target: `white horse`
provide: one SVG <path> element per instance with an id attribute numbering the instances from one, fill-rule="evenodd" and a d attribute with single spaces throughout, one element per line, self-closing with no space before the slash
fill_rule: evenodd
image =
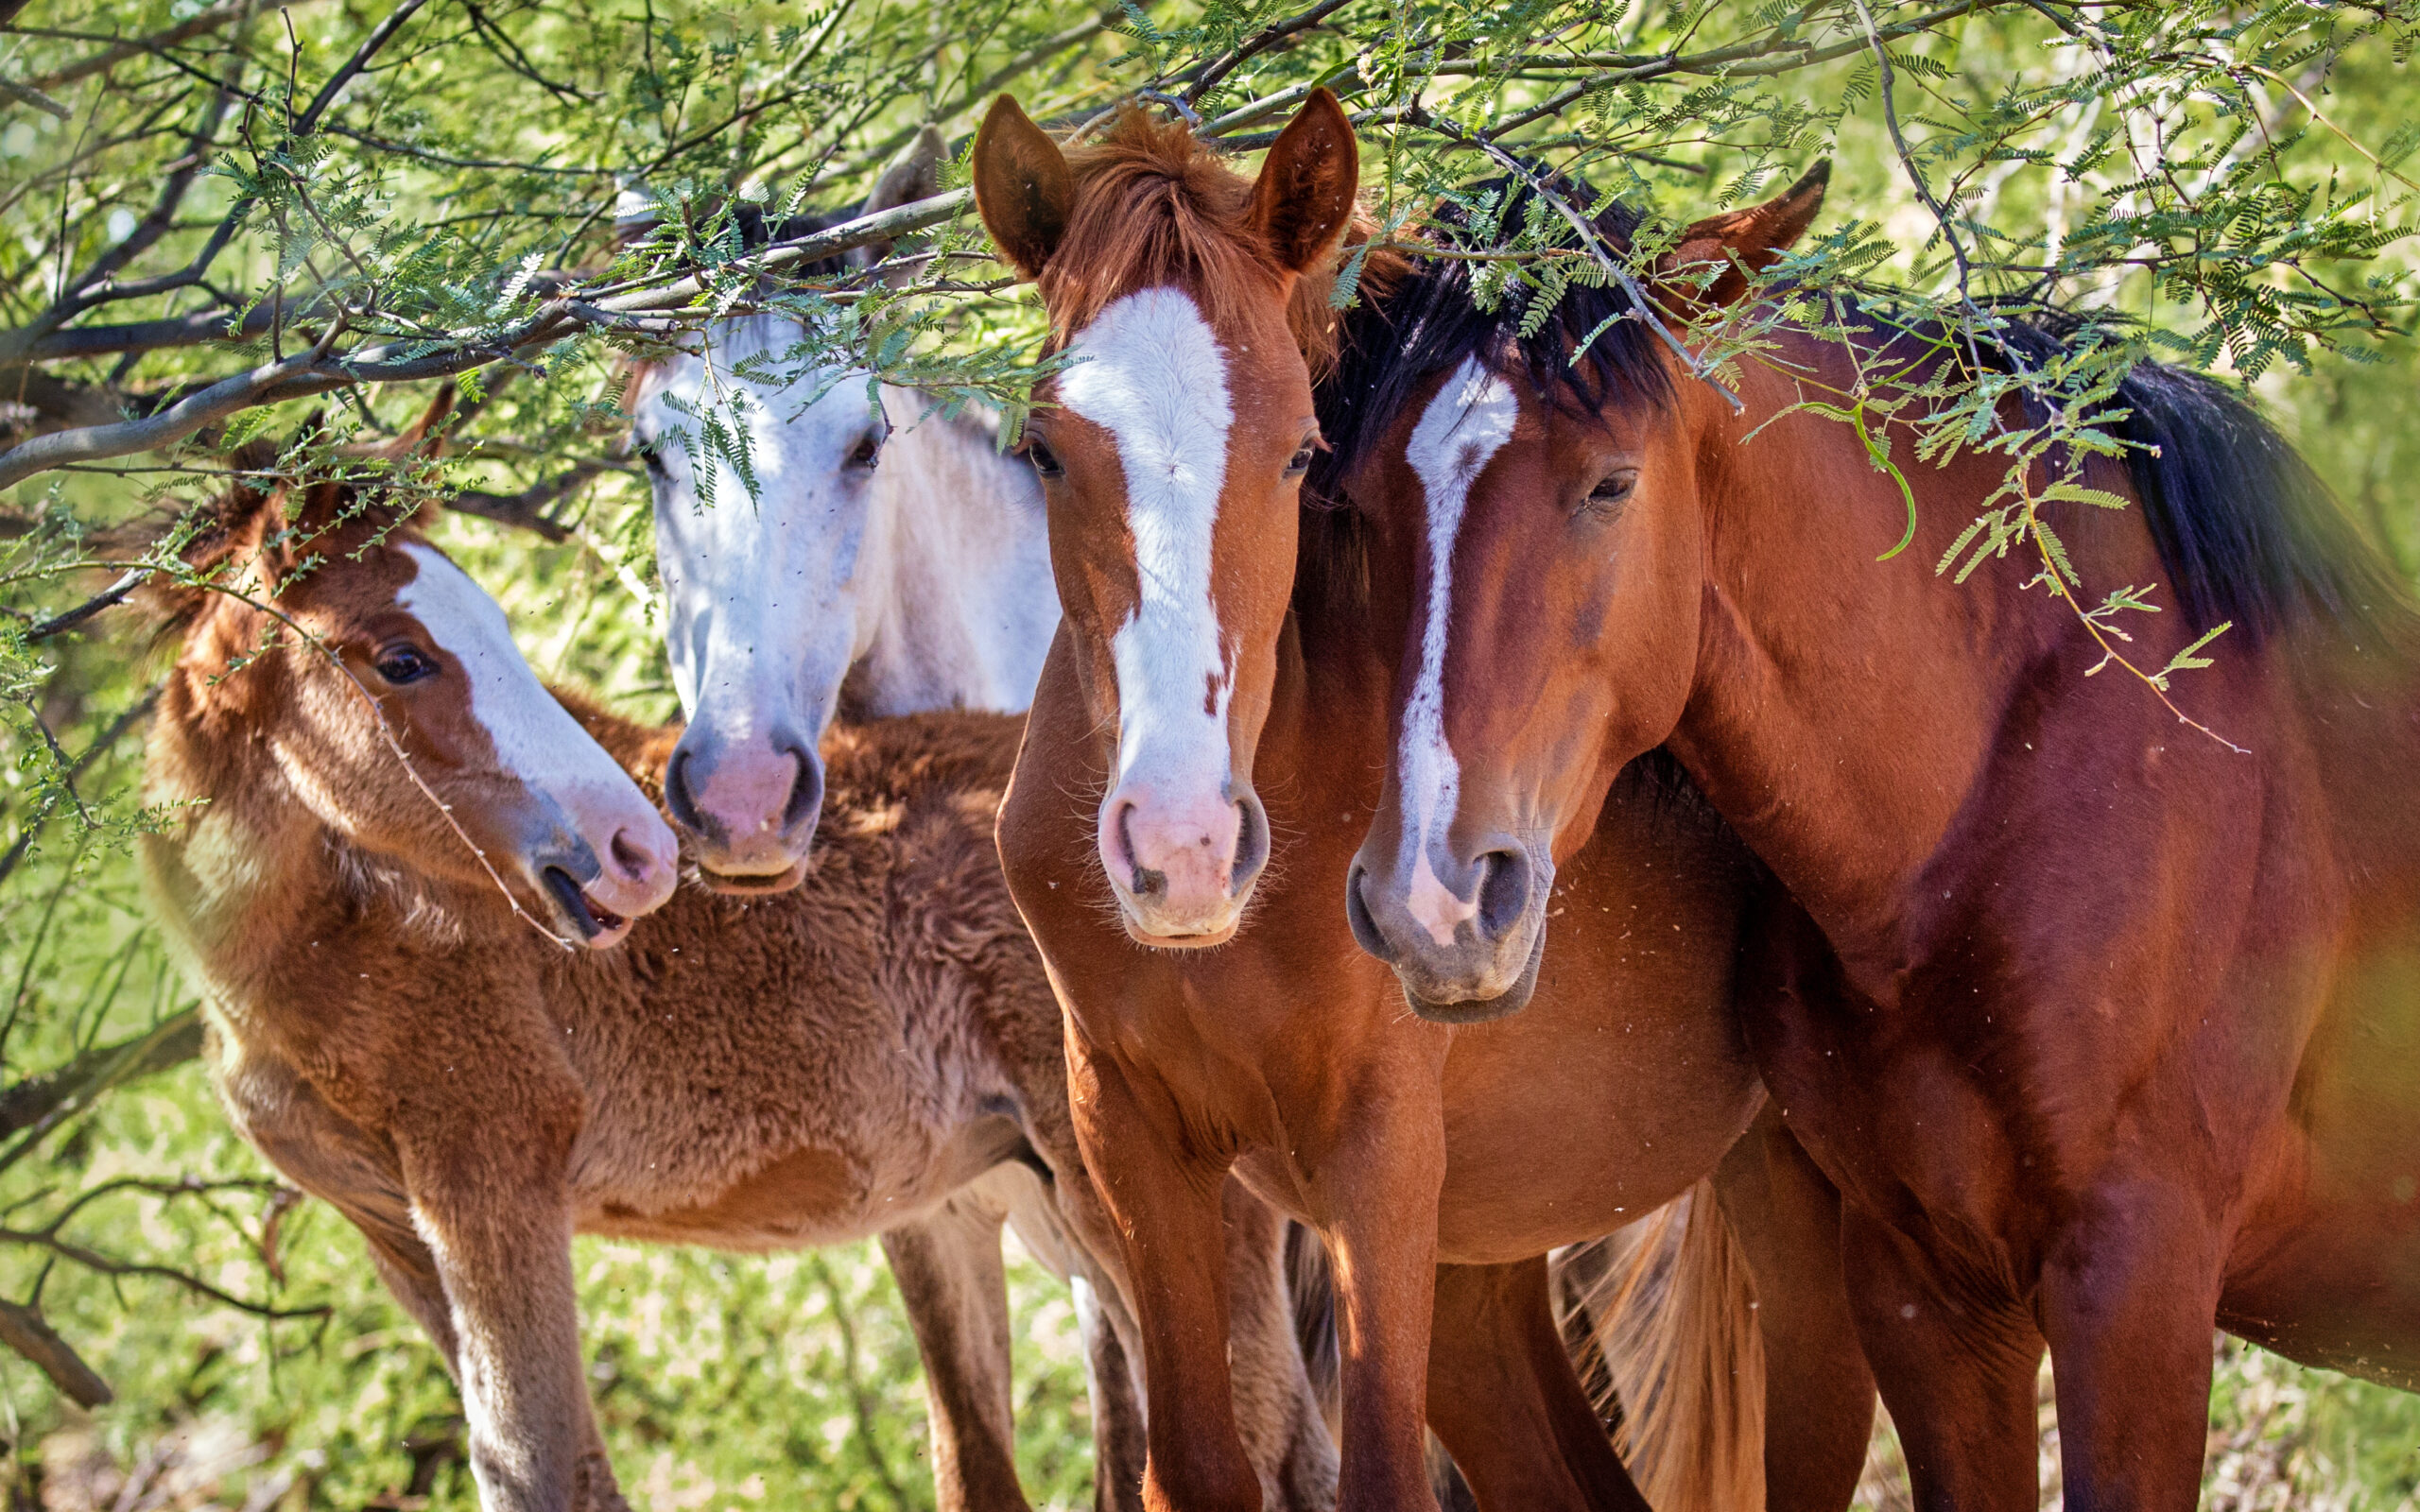
<path id="1" fill-rule="evenodd" d="M 852 714 L 879 717 L 946 708 L 1023 712 L 1059 620 L 1039 488 L 1028 465 L 999 451 L 995 424 L 971 411 L 949 416 L 918 391 L 871 383 L 865 371 L 785 361 L 806 333 L 794 318 L 765 315 L 715 322 L 691 351 L 637 366 L 624 401 L 633 416 L 632 443 L 649 466 L 671 670 L 688 728 L 665 773 L 666 802 L 690 839 L 708 885 L 729 891 L 775 891 L 797 883 L 814 833 L 822 782 L 817 746 L 849 688 Z M 911 158 L 884 177 L 861 213 L 873 213 L 932 192 L 931 163 Z M 743 438 L 756 485 L 752 492 L 728 461 L 705 464 L 705 416 Z M 700 465 L 717 467 L 711 503 L 700 495 Z M 789 383 L 742 374 L 772 369 Z"/>

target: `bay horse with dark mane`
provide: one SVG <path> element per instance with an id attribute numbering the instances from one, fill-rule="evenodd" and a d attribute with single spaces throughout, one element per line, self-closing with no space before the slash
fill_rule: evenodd
<path id="1" fill-rule="evenodd" d="M 1546 1251 L 1608 1231 L 1691 1191 L 1749 1126 L 1764 1098 L 1730 1013 L 1746 868 L 1730 838 L 1634 775 L 1605 799 L 1555 902 L 1622 927 L 1586 936 L 1535 982 L 1538 1013 L 1451 1029 L 1409 1014 L 1394 980 L 1357 947 L 1335 899 L 1374 804 L 1387 749 L 1386 695 L 1408 590 L 1298 498 L 1319 442 L 1311 378 L 1331 342 L 1334 256 L 1354 215 L 1358 149 L 1333 96 L 1316 91 L 1247 181 L 1184 130 L 1130 112 L 1101 145 L 1066 154 L 1003 95 L 975 145 L 977 205 L 1005 256 L 1037 280 L 1065 367 L 1043 385 L 1026 445 L 1043 484 L 1063 613 L 998 828 L 1011 885 L 1067 1011 L 1069 1074 L 1082 1147 L 1120 1228 L 1137 1304 L 1150 1400 L 1149 1506 L 1244 1512 L 1259 1496 L 1226 1409 L 1228 1315 L 1217 1266 L 1220 1185 L 1230 1171 L 1322 1233 L 1334 1261 L 1343 1356 L 1341 1503 L 1357 1509 L 1433 1506 L 1421 1465 L 1425 1416 L 1488 1508 L 1642 1506 L 1575 1379 L 1547 1305 Z M 1784 1442 L 1844 1503 L 1861 1458 L 1872 1400 L 1820 1237 L 1828 1220 L 1783 1163 L 1737 1183 L 1753 1232 L 1819 1263 L 1754 1276 Z M 1711 1335 L 1685 1370 L 1625 1401 L 1634 1443 L 1672 1439 L 1666 1504 L 1739 1506 L 1756 1496 L 1757 1435 L 1715 1431 L 1725 1400 L 1755 1393 L 1748 1277 L 1701 1186 L 1680 1277 L 1654 1327 Z"/>
<path id="2" fill-rule="evenodd" d="M 1579 327 L 1550 320 L 1551 347 L 1524 347 L 1500 320 L 1408 371 L 1340 465 L 1358 512 L 1417 545 L 1437 593 L 1394 698 L 1404 735 L 1354 879 L 1352 909 L 1424 1005 L 1484 998 L 1518 1006 L 1506 965 L 1591 948 L 1609 921 L 1487 905 L 1501 856 L 1541 878 L 1587 838 L 1621 764 L 1659 744 L 1678 760 L 1789 894 L 1769 915 L 1774 991 L 1747 995 L 1749 1041 L 1789 1125 L 1843 1196 L 1842 1257 L 1864 1349 L 1903 1440 L 1920 1506 L 2015 1511 L 2036 1502 L 2035 1378 L 2046 1345 L 2053 1363 L 2067 1506 L 2189 1508 L 2200 1491 L 2215 1324 L 2297 1360 L 2409 1387 L 2420 1384 L 2420 613 L 2298 457 L 2246 403 L 2205 377 L 2145 362 L 2111 403 L 2124 456 L 2084 459 L 2082 482 L 2127 507 L 2044 506 L 2084 590 L 2140 584 L 2161 612 L 2130 618 L 2119 644 L 2015 559 L 1986 560 L 1962 586 L 1931 574 L 2005 481 L 2004 458 L 1969 448 L 1935 466 L 1904 461 L 1918 517 L 1904 560 L 1874 564 L 1902 529 L 1903 497 L 1851 429 L 1794 406 L 1880 371 L 1921 384 L 1953 345 L 1869 309 L 1836 332 L 1785 326 L 1738 376 L 1739 412 L 1669 365 L 1631 309 L 1622 382 L 1583 394 L 1561 378 Z M 1737 302 L 1817 213 L 1820 173 L 1771 202 L 1689 228 L 1668 262 L 1662 295 L 1674 312 Z M 1422 438 L 1481 424 L 1495 441 L 1450 490 L 1437 487 Z M 2148 674 L 2221 623 L 2233 627 L 2162 696 L 2107 662 L 2113 646 Z M 1985 360 L 2039 369 L 2060 338 L 2013 324 Z M 1441 289 L 1424 313 L 1449 315 L 1468 289 Z"/>
<path id="3" fill-rule="evenodd" d="M 1058 1007 L 1003 885 L 989 831 L 1020 728 L 1011 716 L 941 713 L 837 730 L 824 744 L 830 821 L 812 874 L 783 897 L 742 902 L 675 885 L 673 836 L 631 774 L 657 771 L 681 730 L 639 727 L 546 691 L 519 656 L 500 610 L 422 534 L 426 516 L 332 483 L 230 492 L 187 557 L 214 586 L 158 589 L 151 604 L 183 644 L 161 701 L 146 774 L 148 801 L 181 808 L 141 849 L 154 907 L 205 999 L 211 1076 L 238 1128 L 275 1166 L 360 1228 L 383 1280 L 436 1343 L 461 1389 L 483 1505 L 543 1512 L 622 1507 L 585 1393 L 568 1246 L 574 1230 L 747 1251 L 882 1238 L 925 1362 L 939 1505 L 1005 1512 L 1027 1505 L 1016 1481 L 999 1235 L 1003 1213 L 1076 1288 L 1092 1373 L 1099 1505 L 1132 1506 L 1141 1476 L 1141 1412 L 1128 1363 L 1122 1263 L 1070 1125 Z M 1257 1464 L 1288 1506 L 1318 1509 L 1332 1496 L 1333 1454 L 1303 1378 L 1271 1223 L 1237 1241 L 1238 1309 L 1237 1376 Z"/>

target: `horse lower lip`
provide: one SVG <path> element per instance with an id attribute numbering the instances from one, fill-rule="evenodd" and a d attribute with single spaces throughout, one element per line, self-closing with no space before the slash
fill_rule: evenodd
<path id="1" fill-rule="evenodd" d="M 588 901 L 582 888 L 562 868 L 548 867 L 542 873 L 543 882 L 562 910 L 585 939 L 593 939 L 625 921 L 609 913 L 600 915 Z"/>
<path id="2" fill-rule="evenodd" d="M 781 872 L 759 875 L 747 875 L 721 873 L 700 866 L 700 876 L 711 890 L 735 896 L 754 896 L 783 892 L 798 885 L 805 876 L 804 862 L 794 864 Z"/>

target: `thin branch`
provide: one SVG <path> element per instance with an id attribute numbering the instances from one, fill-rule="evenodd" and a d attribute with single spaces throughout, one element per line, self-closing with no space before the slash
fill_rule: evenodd
<path id="1" fill-rule="evenodd" d="M 548 506 L 575 492 L 596 475 L 614 469 L 607 462 L 584 458 L 553 478 L 510 496 L 474 490 L 460 491 L 444 501 L 444 507 L 529 531 L 553 543 L 571 539 L 572 531 L 544 512 Z"/>
<path id="2" fill-rule="evenodd" d="M 87 1410 L 110 1403 L 114 1395 L 105 1381 L 54 1331 L 38 1309 L 0 1299 L 0 1341 L 40 1369 L 66 1397 Z"/>
<path id="3" fill-rule="evenodd" d="M 1251 58 L 1320 24 L 1353 0 L 1323 0 L 1310 9 L 1271 24 L 1217 60 L 1206 61 L 1176 77 L 1178 80 L 1192 79 L 1183 95 L 1187 104 L 1197 103 Z"/>
<path id="4" fill-rule="evenodd" d="M 327 81 L 292 126 L 291 134 L 297 137 L 308 135 L 343 88 L 367 66 L 372 60 L 427 0 L 404 0 L 366 37 L 350 59 Z"/>
<path id="5" fill-rule="evenodd" d="M 251 8 L 251 0 L 222 0 L 221 4 L 207 9 L 179 24 L 145 37 L 118 42 L 101 52 L 47 74 L 34 76 L 22 82 L 32 88 L 53 89 L 104 72 L 133 57 L 155 53 L 216 29 L 244 15 Z"/>
<path id="6" fill-rule="evenodd" d="M 199 1057 L 203 1040 L 203 1023 L 198 1009 L 187 1008 L 135 1037 L 87 1050 L 54 1070 L 27 1076 L 0 1091 L 0 1136 L 10 1136 L 55 1121 L 93 1103 L 108 1091 L 124 1083 L 166 1071 Z"/>
<path id="7" fill-rule="evenodd" d="M 120 713 L 108 730 L 67 767 L 65 775 L 71 780 L 79 776 L 137 721 L 147 715 L 155 705 L 162 687 L 155 683 L 137 702 Z M 6 852 L 0 852 L 0 883 L 4 883 L 19 865 L 34 840 L 58 806 L 58 794 L 49 794 L 42 807 L 26 819 L 19 834 Z"/>

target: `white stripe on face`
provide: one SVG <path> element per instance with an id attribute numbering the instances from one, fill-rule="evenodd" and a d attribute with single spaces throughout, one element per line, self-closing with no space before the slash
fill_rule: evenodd
<path id="1" fill-rule="evenodd" d="M 1115 440 L 1126 481 L 1128 523 L 1135 543 L 1140 594 L 1134 613 L 1111 640 L 1120 708 L 1119 781 L 1150 763 L 1149 777 L 1200 779 L 1223 788 L 1230 775 L 1225 722 L 1230 687 L 1211 593 L 1211 547 L 1233 417 L 1222 352 L 1190 297 L 1162 286 L 1115 301 L 1070 345 L 1079 361 L 1060 378 L 1059 398 L 1070 411 L 1105 428 Z"/>
<path id="2" fill-rule="evenodd" d="M 1487 463 L 1511 437 L 1518 413 L 1517 400 L 1508 386 L 1475 358 L 1466 358 L 1427 406 L 1409 439 L 1406 458 L 1425 488 L 1430 575 L 1422 625 L 1420 667 L 1404 713 L 1398 780 L 1408 841 L 1415 851 L 1408 902 L 1411 913 L 1441 947 L 1452 944 L 1457 925 L 1476 914 L 1477 898 L 1464 902 L 1440 881 L 1430 860 L 1431 825 L 1438 824 L 1440 844 L 1459 804 L 1459 766 L 1443 728 L 1443 675 L 1449 631 L 1453 555 L 1472 485 Z"/>
<path id="3" fill-rule="evenodd" d="M 409 542 L 400 548 L 418 564 L 418 575 L 398 593 L 398 604 L 419 620 L 434 642 L 458 662 L 469 684 L 473 719 L 491 735 L 500 767 L 532 791 L 555 800 L 598 851 L 600 862 L 610 862 L 608 847 L 617 827 L 656 817 L 632 782 L 544 686 L 516 645 L 502 608 L 446 556 L 426 543 Z M 599 835 L 579 821 L 606 821 Z"/>

